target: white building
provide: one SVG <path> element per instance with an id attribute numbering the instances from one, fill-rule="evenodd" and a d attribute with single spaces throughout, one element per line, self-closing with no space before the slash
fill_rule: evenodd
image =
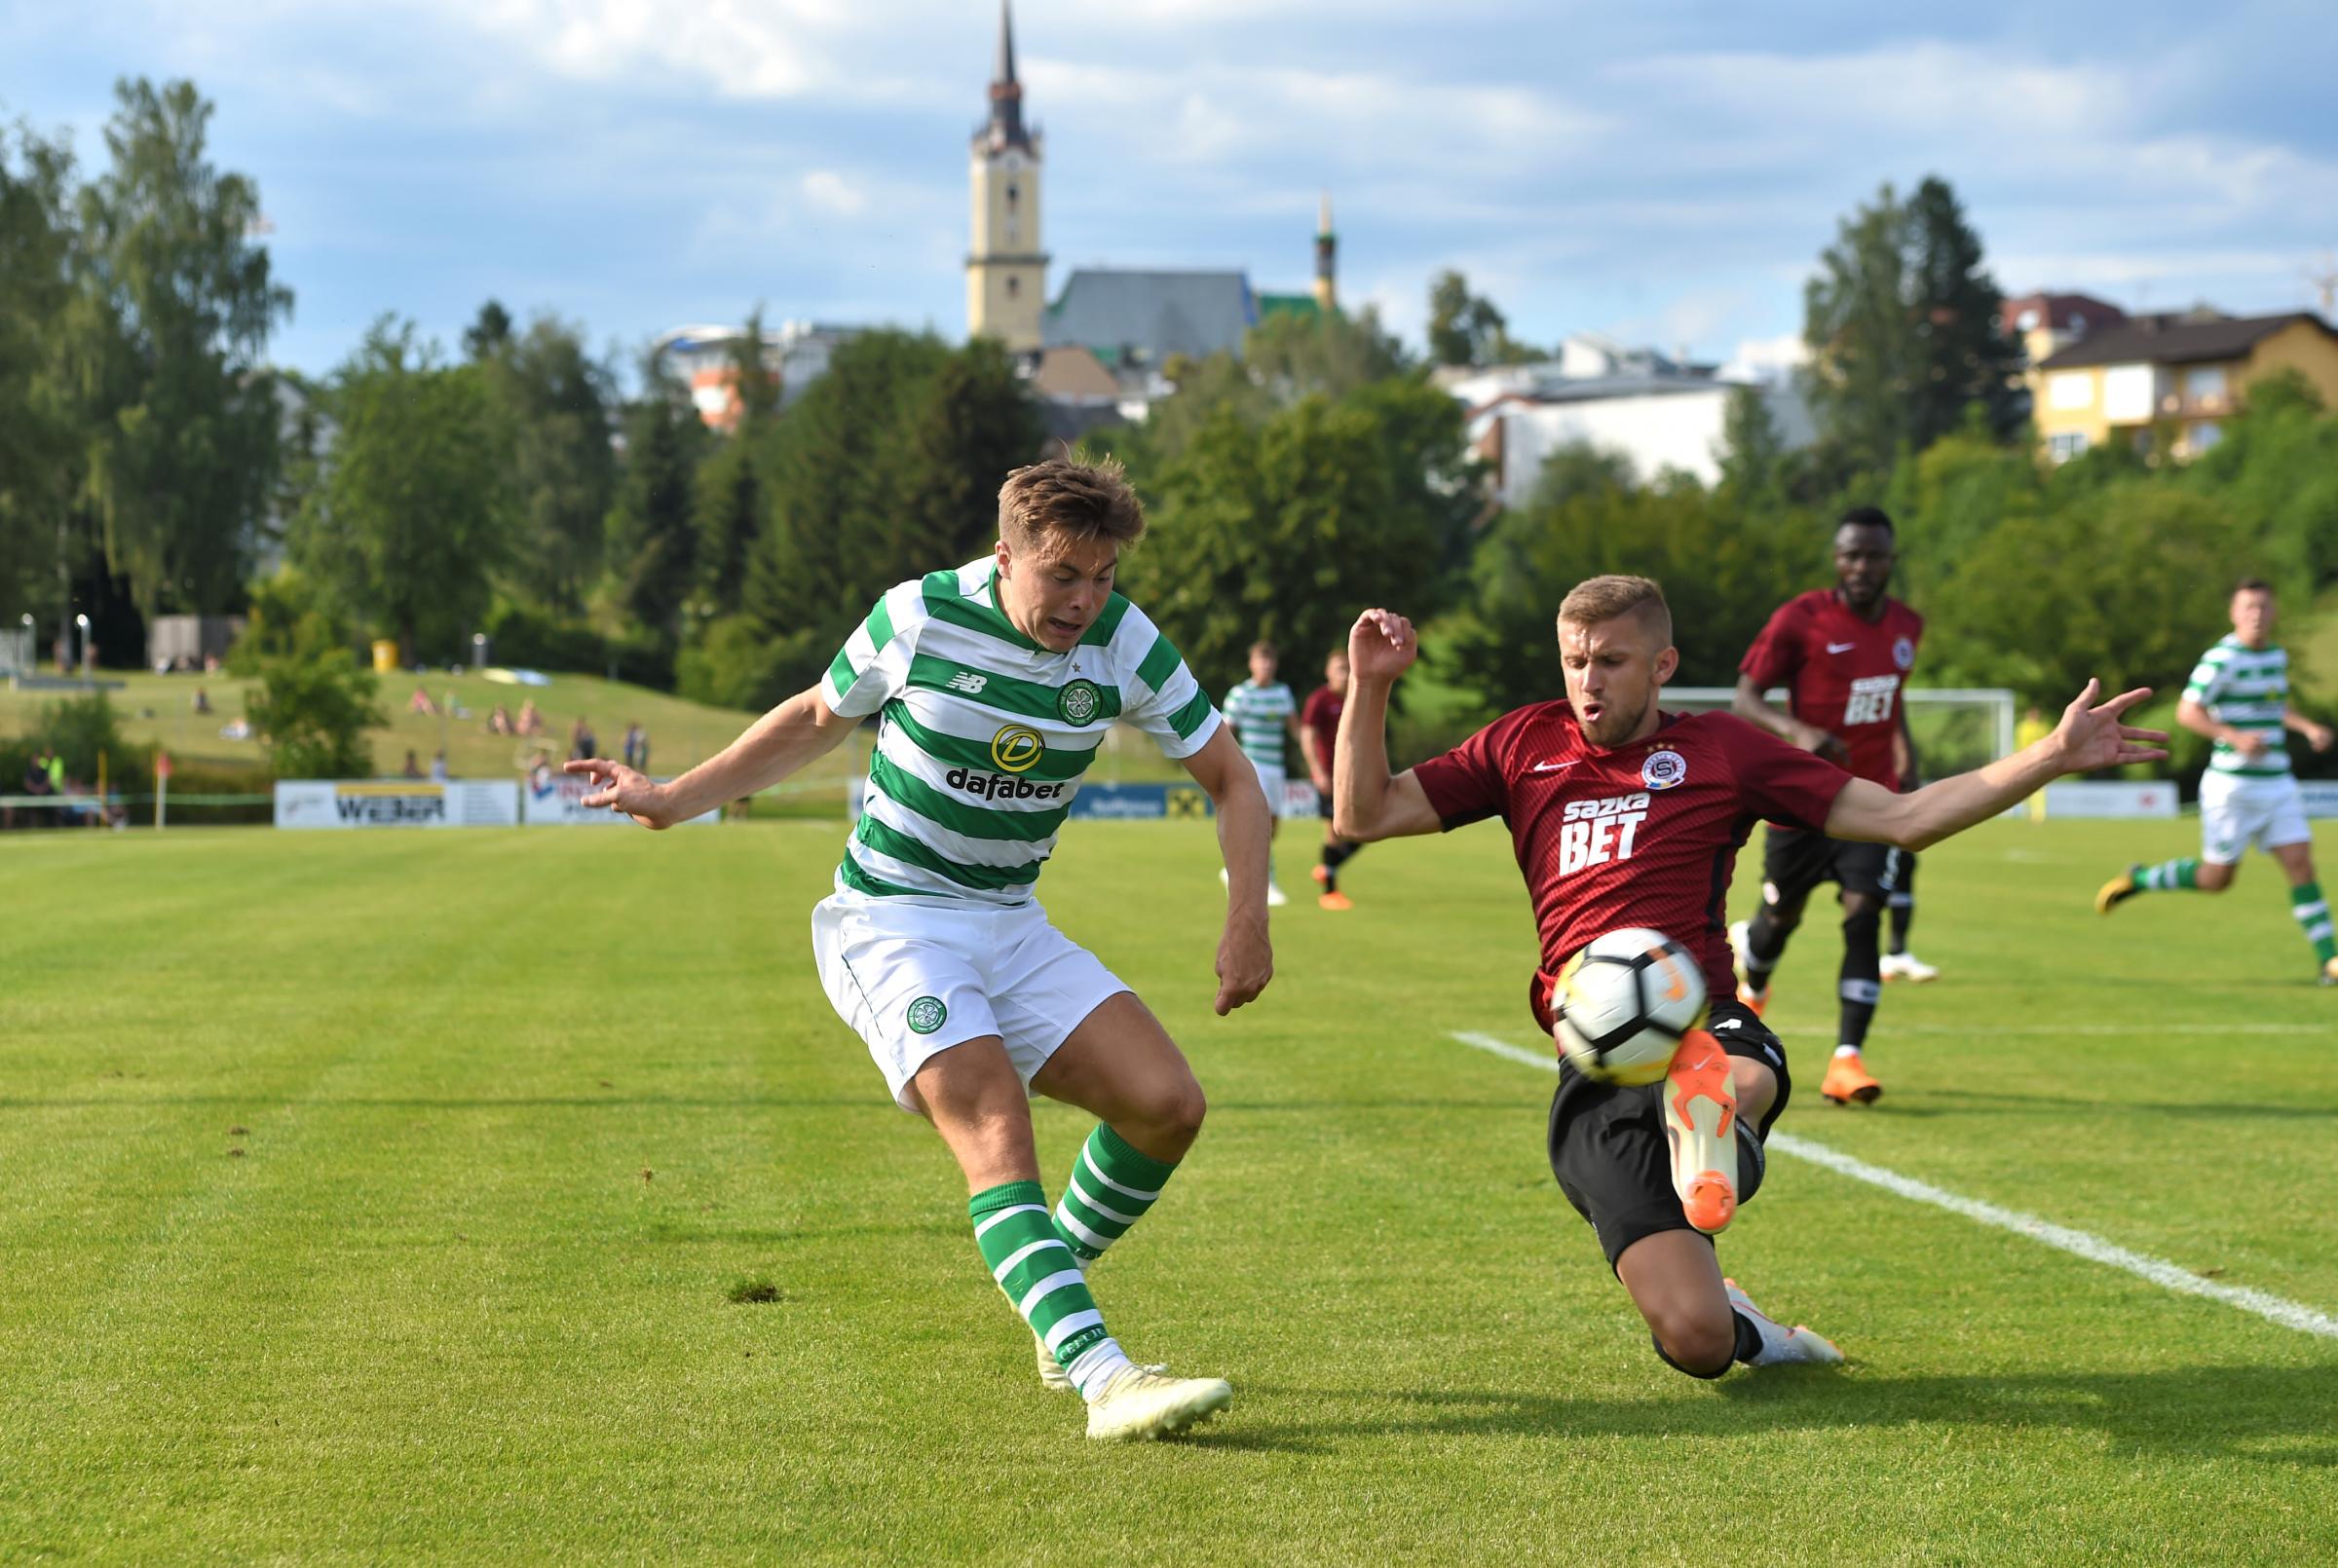
<path id="1" fill-rule="evenodd" d="M 1790 382 L 1723 380 L 1712 366 L 1680 363 L 1651 350 L 1629 349 L 1592 334 L 1568 337 L 1554 359 L 1540 363 L 1440 372 L 1437 381 L 1468 408 L 1470 449 L 1492 466 L 1495 496 L 1505 506 L 1522 506 L 1530 499 L 1548 457 L 1568 446 L 1585 445 L 1623 456 L 1641 483 L 1674 468 L 1710 485 L 1719 479 L 1723 429 L 1729 397 L 1746 385 L 1761 397 L 1787 448 L 1806 447 L 1816 438 L 1808 406 Z"/>
<path id="2" fill-rule="evenodd" d="M 665 368 L 685 384 L 703 421 L 710 427 L 729 430 L 739 415 L 732 355 L 743 329 L 735 325 L 705 324 L 677 327 L 658 337 L 653 352 Z M 864 330 L 858 327 L 788 319 L 764 334 L 764 361 L 778 378 L 781 407 L 794 402 L 828 367 L 835 349 Z"/>

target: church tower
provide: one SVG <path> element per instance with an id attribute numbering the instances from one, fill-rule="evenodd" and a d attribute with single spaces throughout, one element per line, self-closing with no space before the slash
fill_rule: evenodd
<path id="1" fill-rule="evenodd" d="M 971 141 L 971 246 L 966 260 L 968 335 L 998 338 L 1011 353 L 1036 355 L 1042 348 L 1041 316 L 1045 303 L 1047 256 L 1041 248 L 1040 168 L 1043 137 L 1025 127 L 1021 88 L 1016 77 L 1010 17 L 1006 0 L 1001 0 L 999 31 L 988 120 L 977 129 Z"/>
<path id="2" fill-rule="evenodd" d="M 1327 190 L 1321 196 L 1318 231 L 1315 242 L 1315 274 L 1312 287 L 1314 297 L 1322 311 L 1328 315 L 1337 310 L 1336 271 L 1337 265 L 1337 239 L 1333 224 L 1331 200 Z"/>

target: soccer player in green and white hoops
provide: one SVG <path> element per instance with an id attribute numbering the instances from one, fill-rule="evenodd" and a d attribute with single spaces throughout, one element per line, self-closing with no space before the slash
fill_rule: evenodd
<path id="1" fill-rule="evenodd" d="M 1279 654 L 1273 643 L 1261 639 L 1248 649 L 1249 679 L 1230 688 L 1224 704 L 1225 719 L 1233 728 L 1239 746 L 1257 771 L 1270 813 L 1267 904 L 1274 908 L 1288 903 L 1274 876 L 1270 843 L 1284 814 L 1287 775 L 1287 743 L 1303 747 L 1296 698 L 1290 687 L 1276 680 Z"/>
<path id="2" fill-rule="evenodd" d="M 2144 892 L 2182 890 L 2220 892 L 2232 885 L 2243 851 L 2254 840 L 2278 861 L 2290 880 L 2292 913 L 2314 950 L 2322 986 L 2338 986 L 2338 947 L 2329 905 L 2315 877 L 2311 832 L 2285 747 L 2285 731 L 2296 730 L 2317 752 L 2330 749 L 2333 732 L 2289 706 L 2286 652 L 2270 641 L 2276 610 L 2271 584 L 2252 577 L 2237 583 L 2229 606 L 2234 632 L 2204 653 L 2183 692 L 2176 719 L 2186 728 L 2214 741 L 2211 759 L 2200 785 L 2203 853 L 2147 867 L 2136 865 L 2100 888 L 2094 903 L 2099 914 Z"/>
<path id="3" fill-rule="evenodd" d="M 567 764 L 598 786 L 585 800 L 659 829 L 773 784 L 835 746 L 868 714 L 881 719 L 863 813 L 828 896 L 811 912 L 814 960 L 832 1005 L 866 1042 L 898 1104 L 932 1123 L 965 1173 L 975 1240 L 987 1267 L 1037 1338 L 1042 1381 L 1083 1395 L 1091 1437 L 1135 1438 L 1170 1435 L 1227 1405 L 1231 1389 L 1220 1378 L 1176 1378 L 1132 1363 L 1106 1329 L 1083 1270 L 1150 1209 L 1200 1130 L 1205 1099 L 1180 1050 L 1125 984 L 1051 925 L 1033 889 L 1095 748 L 1114 718 L 1142 728 L 1213 797 L 1231 891 L 1217 962 L 1219 1015 L 1255 999 L 1272 975 L 1264 903 L 1268 822 L 1257 776 L 1170 641 L 1112 586 L 1119 551 L 1144 534 L 1143 509 L 1115 467 L 1054 461 L 1015 470 L 999 491 L 999 539 L 990 556 L 887 590 L 819 683 L 767 714 L 720 755 L 664 785 L 604 759 Z M 1052 1213 L 1043 1197 L 1027 1100 L 1041 1093 L 1098 1116 Z"/>

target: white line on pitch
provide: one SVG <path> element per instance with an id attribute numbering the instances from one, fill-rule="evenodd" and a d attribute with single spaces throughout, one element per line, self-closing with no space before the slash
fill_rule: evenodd
<path id="1" fill-rule="evenodd" d="M 2229 1036 L 2244 1035 L 2329 1034 L 2330 1026 L 2272 1023 L 2198 1024 L 2088 1024 L 2007 1026 L 1991 1023 L 1985 1026 L 1907 1023 L 1896 1019 L 1888 1026 L 1891 1033 L 1960 1035 L 2127 1036 L 2146 1029 L 2151 1036 L 2169 1035 Z M 1784 1020 L 1789 1028 L 1818 1031 L 1834 1027 L 1831 1014 L 1824 1021 L 1803 1022 L 1790 1017 Z"/>
<path id="2" fill-rule="evenodd" d="M 1771 1134 L 1767 1148 L 1800 1158 L 1911 1200 L 1943 1209 L 1981 1223 L 2012 1232 L 2086 1259 L 2117 1268 L 2174 1291 L 2211 1298 L 2297 1330 L 2328 1338 L 2338 1338 L 2338 1318 L 2271 1293 L 2203 1279 L 2177 1265 L 2119 1246 L 2088 1233 L 1949 1191 L 1846 1155 L 1826 1145 L 1782 1133 Z M 1524 1064 L 1555 1072 L 1558 1064 L 1554 1057 L 1521 1048 L 1484 1033 L 1452 1031 L 1452 1039 Z"/>

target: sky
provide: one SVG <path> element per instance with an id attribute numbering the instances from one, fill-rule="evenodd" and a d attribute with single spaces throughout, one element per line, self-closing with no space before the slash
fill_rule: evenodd
<path id="1" fill-rule="evenodd" d="M 1747 365 L 1773 360 L 1798 338 L 1803 281 L 1854 205 L 1936 172 L 1957 189 L 2001 287 L 2093 292 L 2132 310 L 2211 304 L 2237 315 L 2307 308 L 2338 243 L 2338 19 L 2326 3 L 2054 4 L 1579 5 L 1549 0 L 1019 0 L 1014 15 L 1027 115 L 1043 129 L 1050 291 L 1077 265 L 1241 267 L 1263 291 L 1305 286 L 1319 192 L 1335 202 L 1342 294 L 1418 343 L 1431 276 L 1456 267 L 1532 342 L 1582 330 Z M 984 113 L 998 20 L 993 0 L 0 0 L 0 117 L 72 134 L 86 171 L 98 168 L 117 77 L 191 78 L 215 105 L 211 156 L 259 183 L 274 269 L 297 299 L 270 357 L 312 374 L 328 372 L 384 312 L 409 317 L 448 348 L 489 296 L 522 318 L 555 312 L 622 363 L 664 328 L 747 315 L 964 332 L 967 137 Z"/>

